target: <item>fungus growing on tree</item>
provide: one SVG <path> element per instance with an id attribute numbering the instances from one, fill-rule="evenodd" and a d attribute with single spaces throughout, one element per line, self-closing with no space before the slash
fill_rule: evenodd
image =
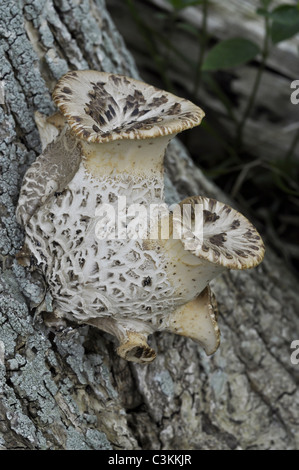
<path id="1" fill-rule="evenodd" d="M 199 125 L 204 115 L 203 111 L 191 102 L 139 81 L 124 76 L 94 71 L 73 71 L 60 78 L 52 96 L 60 112 L 47 119 L 37 115 L 37 122 L 43 142 L 43 152 L 26 172 L 21 190 L 17 211 L 17 219 L 24 227 L 26 234 L 25 244 L 36 259 L 37 265 L 44 275 L 53 298 L 54 312 L 58 317 L 92 325 L 115 336 L 119 342 L 117 353 L 125 359 L 141 363 L 151 362 L 157 354 L 147 343 L 147 337 L 156 331 L 164 330 L 190 337 L 200 343 L 208 355 L 214 353 L 219 344 L 216 303 L 208 283 L 225 269 L 241 269 L 254 267 L 262 260 L 264 252 L 262 240 L 253 226 L 237 211 L 215 200 L 198 196 L 184 200 L 178 205 L 179 211 L 167 210 L 164 199 L 163 159 L 168 142 L 179 132 Z M 189 230 L 182 229 L 180 237 L 176 237 L 177 228 L 183 224 L 184 217 L 178 217 L 186 205 L 190 207 Z M 159 227 L 167 219 L 169 230 L 166 238 L 159 233 L 153 238 L 153 226 Z M 150 210 L 155 205 L 158 215 L 154 220 Z M 134 213 L 142 214 L 137 221 Z M 198 225 L 202 230 L 197 234 Z"/>

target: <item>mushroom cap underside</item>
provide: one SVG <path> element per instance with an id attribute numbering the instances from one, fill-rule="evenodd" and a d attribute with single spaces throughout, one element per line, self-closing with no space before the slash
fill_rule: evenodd
<path id="1" fill-rule="evenodd" d="M 174 231 L 181 227 L 180 232 L 180 236 L 184 249 L 197 257 L 226 268 L 233 269 L 243 269 L 252 268 L 258 265 L 263 259 L 265 251 L 264 245 L 261 237 L 255 228 L 247 218 L 228 205 L 211 198 L 197 196 L 187 198 L 179 203 L 178 208 L 178 212 L 173 212 L 172 216 L 171 235 L 174 236 Z"/>
<path id="2" fill-rule="evenodd" d="M 90 70 L 68 72 L 58 82 L 53 93 L 53 100 L 65 117 L 73 132 L 80 138 L 89 142 L 100 143 L 123 139 L 144 139 L 175 134 L 200 124 L 204 114 L 202 110 L 191 102 L 138 80 L 121 75 Z"/>

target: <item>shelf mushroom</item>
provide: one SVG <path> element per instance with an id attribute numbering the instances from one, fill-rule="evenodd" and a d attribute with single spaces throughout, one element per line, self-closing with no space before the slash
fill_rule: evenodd
<path id="1" fill-rule="evenodd" d="M 200 196 L 189 198 L 169 210 L 164 201 L 163 159 L 168 142 L 178 133 L 200 124 L 205 112 L 189 101 L 134 79 L 119 75 L 87 70 L 69 72 L 58 81 L 52 97 L 60 112 L 49 118 L 37 114 L 36 119 L 42 142 L 43 152 L 25 173 L 17 209 L 17 221 L 24 226 L 26 236 L 25 243 L 45 278 L 52 296 L 57 317 L 92 325 L 115 336 L 119 342 L 117 352 L 123 359 L 148 364 L 157 354 L 147 343 L 148 336 L 156 331 L 168 331 L 189 337 L 200 343 L 208 355 L 213 354 L 219 346 L 219 333 L 216 303 L 208 283 L 225 269 L 241 269 L 254 267 L 263 260 L 264 248 L 260 235 L 248 220 L 226 204 Z M 190 207 L 189 222 L 186 229 L 183 215 L 185 207 Z M 160 229 L 168 227 L 167 235 Z"/>

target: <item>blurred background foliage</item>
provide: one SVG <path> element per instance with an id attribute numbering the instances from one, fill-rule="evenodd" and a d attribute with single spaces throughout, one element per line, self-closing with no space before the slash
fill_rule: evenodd
<path id="1" fill-rule="evenodd" d="M 235 24 L 233 5 L 221 15 L 213 0 L 108 0 L 107 5 L 130 50 L 134 56 L 143 79 L 177 95 L 186 97 L 203 108 L 207 114 L 201 126 L 196 131 L 181 133 L 179 137 L 187 147 L 193 159 L 203 172 L 236 201 L 243 212 L 255 223 L 265 239 L 286 261 L 294 272 L 299 272 L 299 144 L 298 106 L 291 103 L 292 81 L 299 78 L 299 67 L 295 76 L 299 53 L 299 43 L 291 42 L 299 33 L 299 1 L 288 1 L 257 0 L 240 2 L 255 7 L 241 16 L 236 15 Z M 284 50 L 288 57 L 288 62 L 284 60 Z M 217 35 L 217 27 L 223 30 Z"/>

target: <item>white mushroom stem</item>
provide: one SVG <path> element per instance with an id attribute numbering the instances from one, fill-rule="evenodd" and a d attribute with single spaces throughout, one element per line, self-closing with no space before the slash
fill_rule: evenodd
<path id="1" fill-rule="evenodd" d="M 203 291 L 210 282 L 213 279 L 225 271 L 225 267 L 193 255 L 185 249 L 182 240 L 174 240 L 170 238 L 169 240 L 165 240 L 164 245 L 165 252 L 167 256 L 168 261 L 167 265 L 165 265 L 170 279 L 173 277 L 179 279 L 179 286 L 177 290 L 177 296 L 183 300 L 188 302 Z"/>
<path id="2" fill-rule="evenodd" d="M 154 179 L 160 181 L 163 187 L 163 161 L 166 148 L 170 140 L 173 136 L 164 136 L 160 137 L 136 140 L 126 140 L 114 141 L 106 143 L 89 143 L 85 141 L 81 141 L 83 153 L 83 162 L 86 169 L 95 179 L 100 179 L 108 177 L 117 178 L 117 177 L 127 175 L 132 178 L 146 178 L 147 182 Z"/>

